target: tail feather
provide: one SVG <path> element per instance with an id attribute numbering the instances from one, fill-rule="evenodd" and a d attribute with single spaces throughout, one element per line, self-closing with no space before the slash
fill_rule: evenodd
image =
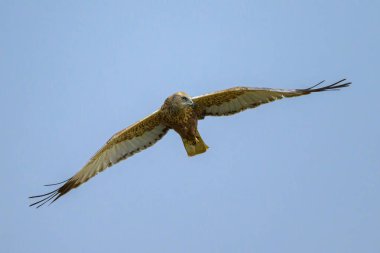
<path id="1" fill-rule="evenodd" d="M 196 135 L 197 133 L 195 141 L 193 140 L 189 140 L 182 137 L 182 140 L 185 148 L 187 152 L 188 156 L 193 156 L 206 152 L 206 151 L 209 147 L 205 144 L 198 131 L 197 130 Z"/>

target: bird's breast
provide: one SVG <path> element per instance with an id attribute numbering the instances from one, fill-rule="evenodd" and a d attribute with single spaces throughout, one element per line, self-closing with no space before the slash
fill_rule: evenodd
<path id="1" fill-rule="evenodd" d="M 163 112 L 162 119 L 162 123 L 178 132 L 181 136 L 187 136 L 189 137 L 195 133 L 197 126 L 197 118 L 194 112 L 191 108 L 186 109 L 188 110 L 184 110 L 178 113 L 167 113 Z"/>

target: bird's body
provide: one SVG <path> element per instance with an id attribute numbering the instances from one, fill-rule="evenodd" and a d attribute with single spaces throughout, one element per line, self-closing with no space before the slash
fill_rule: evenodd
<path id="1" fill-rule="evenodd" d="M 171 129 L 177 132 L 182 139 L 186 151 L 189 156 L 197 155 L 205 152 L 208 148 L 201 137 L 197 129 L 198 121 L 203 119 L 207 116 L 221 116 L 234 114 L 250 108 L 254 108 L 262 104 L 286 97 L 292 97 L 306 95 L 311 93 L 332 90 L 347 87 L 350 83 L 340 83 L 346 80 L 344 79 L 336 83 L 319 88 L 315 88 L 318 84 L 306 89 L 295 89 L 291 90 L 260 88 L 237 87 L 208 94 L 196 97 L 191 97 L 183 92 L 178 92 L 167 98 L 161 108 L 145 118 L 113 135 L 107 142 L 87 163 L 84 167 L 73 176 L 67 180 L 58 184 L 64 184 L 55 190 L 46 194 L 30 197 L 33 198 L 43 198 L 30 205 L 39 207 L 51 200 L 53 202 L 71 190 L 84 183 L 100 172 L 113 165 L 151 146 L 159 140 Z"/>
<path id="2" fill-rule="evenodd" d="M 161 122 L 165 125 L 174 130 L 183 138 L 191 139 L 195 138 L 195 134 L 197 126 L 198 120 L 191 102 L 190 98 L 186 94 L 182 92 L 178 92 L 167 98 L 161 108 L 160 111 Z M 188 99 L 190 107 L 185 103 L 181 102 L 186 99 Z"/>
<path id="3" fill-rule="evenodd" d="M 198 117 L 196 109 L 196 105 L 186 93 L 182 92 L 177 92 L 171 96 L 166 99 L 160 110 L 160 116 L 162 124 L 176 131 L 181 137 L 185 148 L 189 156 L 193 156 L 202 153 L 206 151 L 208 147 L 203 141 L 197 129 Z"/>

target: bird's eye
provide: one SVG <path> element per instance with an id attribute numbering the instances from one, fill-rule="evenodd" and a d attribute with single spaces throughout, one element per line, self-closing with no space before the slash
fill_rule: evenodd
<path id="1" fill-rule="evenodd" d="M 188 98 L 184 96 L 180 98 L 184 101 L 187 101 L 188 99 Z"/>

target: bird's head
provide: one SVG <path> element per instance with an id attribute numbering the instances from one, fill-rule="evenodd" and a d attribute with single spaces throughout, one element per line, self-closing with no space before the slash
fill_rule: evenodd
<path id="1" fill-rule="evenodd" d="M 194 103 L 191 98 L 190 96 L 183 92 L 178 92 L 167 98 L 167 99 L 164 104 L 168 104 L 171 108 L 172 109 L 181 110 L 190 107 L 194 107 Z"/>

